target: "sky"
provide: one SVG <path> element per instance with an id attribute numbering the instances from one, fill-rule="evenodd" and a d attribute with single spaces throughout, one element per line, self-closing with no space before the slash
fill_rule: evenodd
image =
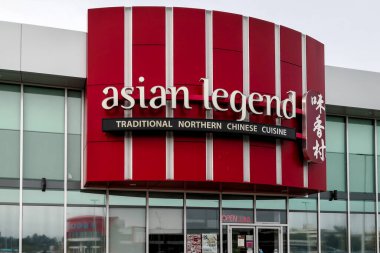
<path id="1" fill-rule="evenodd" d="M 87 9 L 92 8 L 119 6 L 176 6 L 197 8 L 230 12 L 262 19 L 286 26 L 311 36 L 325 44 L 325 59 L 326 65 L 336 66 L 371 71 L 380 72 L 380 0 L 254 0 L 132 0 L 128 1 L 122 0 L 0 0 L 0 21 L 6 21 L 47 26 L 80 31 L 87 31 Z"/>

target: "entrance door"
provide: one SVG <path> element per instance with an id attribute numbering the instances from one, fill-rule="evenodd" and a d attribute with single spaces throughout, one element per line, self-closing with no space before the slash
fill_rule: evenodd
<path id="1" fill-rule="evenodd" d="M 228 253 L 282 253 L 282 242 L 281 229 L 278 227 L 267 227 L 245 226 L 228 226 Z"/>
<path id="2" fill-rule="evenodd" d="M 269 228 L 257 227 L 257 242 L 258 252 L 256 253 L 282 253 L 282 243 L 280 243 L 281 238 L 280 233 L 280 229 L 278 228 Z"/>

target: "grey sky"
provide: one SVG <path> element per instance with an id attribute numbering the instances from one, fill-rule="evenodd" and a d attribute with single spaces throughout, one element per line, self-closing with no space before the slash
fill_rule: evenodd
<path id="1" fill-rule="evenodd" d="M 165 6 L 178 6 L 219 10 L 246 15 L 263 19 L 287 26 L 309 35 L 324 43 L 326 48 L 326 64 L 336 66 L 380 72 L 380 0 L 253 0 L 134 0 L 128 1 L 114 0 L 0 0 L 0 20 L 48 26 L 83 31 L 87 31 L 87 8 L 114 6 L 148 5 Z"/>

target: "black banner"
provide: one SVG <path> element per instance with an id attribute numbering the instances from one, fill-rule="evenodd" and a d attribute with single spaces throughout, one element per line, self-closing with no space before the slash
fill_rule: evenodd
<path id="1" fill-rule="evenodd" d="M 296 140 L 296 133 L 294 128 L 282 127 L 282 126 L 258 124 L 249 122 L 239 121 L 210 120 L 208 119 L 191 119 L 169 118 L 126 118 L 122 119 L 103 119 L 102 128 L 104 132 L 136 131 L 179 131 L 190 132 L 188 131 L 201 132 L 220 133 L 235 134 L 265 136 L 291 140 Z"/>

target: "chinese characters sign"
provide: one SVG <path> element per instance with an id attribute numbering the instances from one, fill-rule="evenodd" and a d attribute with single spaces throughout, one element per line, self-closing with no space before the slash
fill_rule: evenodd
<path id="1" fill-rule="evenodd" d="M 319 93 L 310 89 L 303 97 L 303 152 L 305 159 L 309 162 L 317 163 L 321 163 L 325 161 L 326 157 L 325 129 L 326 118 L 325 109 L 325 98 Z"/>

